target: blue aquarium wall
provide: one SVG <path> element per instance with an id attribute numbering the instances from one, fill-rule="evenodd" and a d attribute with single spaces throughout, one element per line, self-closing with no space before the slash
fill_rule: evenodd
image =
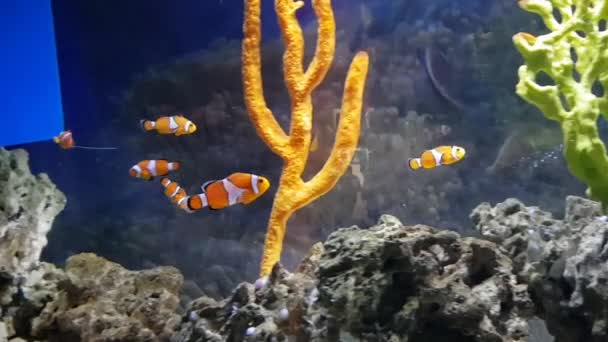
<path id="1" fill-rule="evenodd" d="M 63 128 L 63 115 L 53 15 L 50 0 L 21 0 L 17 1 L 3 2 L 0 6 L 0 52 L 0 100 L 2 104 L 2 117 L 6 128 L 0 136 L 0 147 L 48 140 L 60 133 Z"/>

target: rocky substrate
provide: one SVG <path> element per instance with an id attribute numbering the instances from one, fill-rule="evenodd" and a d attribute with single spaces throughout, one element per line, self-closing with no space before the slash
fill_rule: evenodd
<path id="1" fill-rule="evenodd" d="M 526 318 L 534 311 L 525 284 L 518 283 L 509 259 L 494 243 L 474 238 L 461 238 L 458 234 L 421 225 L 407 227 L 390 215 L 380 217 L 378 224 L 368 229 L 353 227 L 340 229 L 331 235 L 324 244 L 317 244 L 294 273 L 290 273 L 276 266 L 265 285 L 256 290 L 252 284 L 242 283 L 231 297 L 219 302 L 203 297 L 193 302 L 188 311 L 188 318 L 172 341 L 355 341 L 525 341 L 527 334 Z"/>
<path id="2" fill-rule="evenodd" d="M 243 282 L 224 300 L 203 296 L 182 305 L 179 299 L 186 287 L 179 271 L 171 266 L 134 271 L 90 253 L 73 255 L 62 269 L 37 260 L 55 215 L 65 203 L 65 198 L 44 175 L 33 177 L 27 167 L 27 153 L 2 151 L 0 155 L 0 183 L 3 220 L 0 225 L 0 245 L 11 249 L 11 254 L 0 253 L 0 342 L 35 341 L 160 341 L 183 342 L 228 341 L 484 341 L 492 342 L 527 341 L 543 342 L 554 340 L 544 328 L 545 323 L 557 342 L 607 341 L 608 307 L 607 256 L 608 220 L 597 203 L 573 196 L 567 198 L 564 219 L 557 219 L 537 207 L 528 207 L 514 198 L 493 206 L 483 202 L 469 216 L 479 233 L 477 237 L 463 237 L 457 233 L 422 225 L 406 226 L 393 216 L 383 215 L 375 225 L 366 229 L 351 227 L 338 229 L 323 243 L 316 243 L 292 274 L 278 264 L 269 277 L 254 284 Z"/>
<path id="3" fill-rule="evenodd" d="M 598 341 L 608 341 L 608 217 L 603 214 L 600 204 L 580 197 L 570 196 L 566 200 L 564 220 L 554 219 L 551 214 L 543 211 L 536 207 L 527 207 L 517 199 L 509 199 L 493 207 L 486 203 L 480 205 L 471 213 L 471 218 L 482 236 L 499 244 L 513 261 L 513 267 L 519 279 L 528 284 L 528 291 L 535 304 L 537 315 L 545 320 L 548 328 L 559 342 Z"/>

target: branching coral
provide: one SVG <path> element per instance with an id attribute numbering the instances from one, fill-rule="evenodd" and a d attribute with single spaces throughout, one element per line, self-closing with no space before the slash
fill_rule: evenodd
<path id="1" fill-rule="evenodd" d="M 291 99 L 292 118 L 289 136 L 284 132 L 265 102 L 262 83 L 260 46 L 261 38 L 260 22 L 261 18 L 260 0 L 245 0 L 244 37 L 242 48 L 242 66 L 245 101 L 249 114 L 258 134 L 271 150 L 284 160 L 284 167 L 279 183 L 268 225 L 260 273 L 261 276 L 266 276 L 280 259 L 287 222 L 291 214 L 331 190 L 346 170 L 351 161 L 359 140 L 362 103 L 369 62 L 366 52 L 358 52 L 352 62 L 347 75 L 344 92 L 341 115 L 333 149 L 327 161 L 318 174 L 305 183 L 302 178 L 308 157 L 311 140 L 312 116 L 313 111 L 311 94 L 326 76 L 333 60 L 335 48 L 335 23 L 330 0 L 313 0 L 312 4 L 318 19 L 318 36 L 315 54 L 305 72 L 303 66 L 304 42 L 302 30 L 296 17 L 296 11 L 304 5 L 303 1 L 283 0 L 275 0 L 275 8 L 285 46 L 283 61 L 284 77 Z"/>
<path id="2" fill-rule="evenodd" d="M 587 195 L 602 202 L 604 207 L 608 207 L 608 159 L 605 146 L 598 133 L 597 122 L 600 112 L 608 119 L 608 96 L 595 91 L 600 85 L 604 90 L 608 88 L 608 32 L 605 27 L 608 16 L 608 0 L 520 0 L 519 4 L 523 9 L 541 16 L 545 24 L 552 32 L 536 37 L 528 33 L 518 33 L 513 38 L 514 44 L 525 59 L 526 64 L 519 68 L 519 82 L 516 89 L 518 95 L 541 110 L 547 118 L 557 121 L 561 125 L 564 136 L 564 153 L 572 173 L 588 185 Z M 541 85 L 536 78 L 541 73 L 548 75 L 555 84 L 551 85 Z"/>

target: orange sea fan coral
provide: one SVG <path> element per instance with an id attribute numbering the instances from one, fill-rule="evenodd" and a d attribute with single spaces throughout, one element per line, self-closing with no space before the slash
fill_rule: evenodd
<path id="1" fill-rule="evenodd" d="M 313 111 L 311 94 L 326 76 L 334 57 L 335 47 L 335 23 L 330 0 L 312 0 L 312 4 L 318 19 L 318 34 L 316 50 L 311 62 L 305 72 L 303 65 L 304 43 L 302 30 L 295 15 L 296 11 L 304 5 L 304 1 L 284 0 L 275 0 L 275 7 L 285 47 L 283 59 L 284 77 L 291 99 L 291 125 L 289 135 L 284 132 L 265 102 L 262 83 L 260 47 L 261 38 L 260 23 L 260 0 L 245 0 L 244 38 L 242 46 L 242 64 L 245 101 L 249 114 L 258 134 L 271 150 L 284 159 L 284 168 L 281 176 L 268 225 L 260 273 L 262 277 L 268 275 L 274 266 L 280 259 L 287 221 L 293 212 L 303 207 L 331 190 L 347 169 L 352 159 L 359 140 L 362 103 L 369 62 L 368 53 L 362 52 L 357 53 L 350 66 L 345 83 L 341 114 L 334 146 L 326 163 L 315 177 L 306 182 L 301 179 L 308 157 L 311 140 L 312 116 Z"/>

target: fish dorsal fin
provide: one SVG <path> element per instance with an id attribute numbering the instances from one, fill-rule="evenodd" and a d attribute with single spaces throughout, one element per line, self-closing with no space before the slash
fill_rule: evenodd
<path id="1" fill-rule="evenodd" d="M 209 180 L 202 184 L 201 188 L 203 192 L 204 193 L 205 193 L 208 186 L 217 181 L 218 180 Z"/>

